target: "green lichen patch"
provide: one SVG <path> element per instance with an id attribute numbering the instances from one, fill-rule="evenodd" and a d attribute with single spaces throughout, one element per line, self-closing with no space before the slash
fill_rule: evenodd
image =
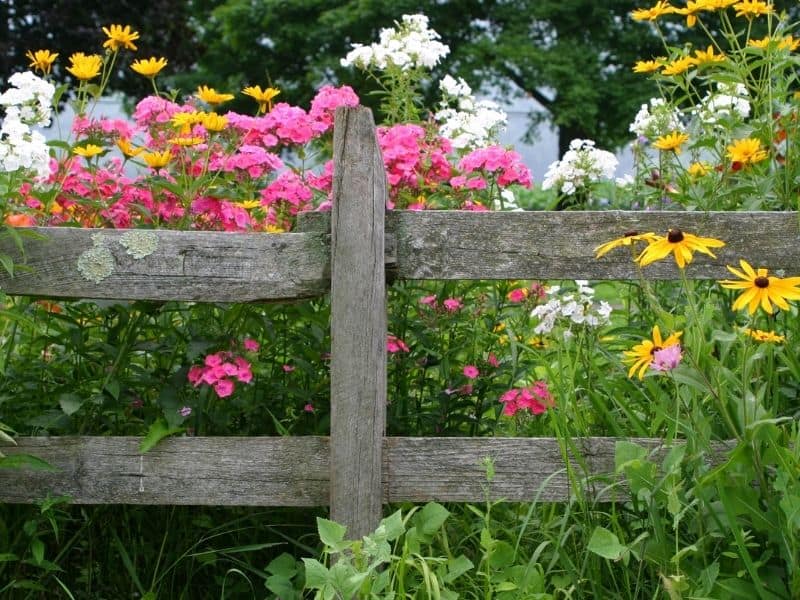
<path id="1" fill-rule="evenodd" d="M 113 273 L 115 265 L 115 261 L 113 256 L 109 249 L 95 239 L 95 245 L 90 249 L 82 253 L 78 258 L 77 267 L 81 275 L 86 279 L 95 283 L 99 283 Z"/>
<path id="2" fill-rule="evenodd" d="M 151 231 L 134 230 L 124 233 L 120 239 L 120 244 L 126 248 L 126 252 L 135 259 L 141 259 L 153 253 L 158 248 L 158 236 Z"/>

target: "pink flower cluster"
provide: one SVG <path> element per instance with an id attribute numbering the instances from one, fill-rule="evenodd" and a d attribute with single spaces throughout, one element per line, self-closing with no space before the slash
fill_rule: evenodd
<path id="1" fill-rule="evenodd" d="M 540 380 L 535 382 L 530 386 L 523 388 L 515 388 L 507 391 L 501 396 L 499 401 L 504 404 L 503 411 L 503 415 L 510 416 L 515 416 L 517 412 L 526 410 L 535 415 L 541 414 L 554 405 L 554 400 L 545 381 Z"/>
<path id="2" fill-rule="evenodd" d="M 250 362 L 243 357 L 226 351 L 222 351 L 205 356 L 204 365 L 195 365 L 190 368 L 187 377 L 195 388 L 203 384 L 212 386 L 219 398 L 229 397 L 234 391 L 236 382 L 249 383 L 253 377 Z"/>
<path id="3" fill-rule="evenodd" d="M 423 127 L 415 124 L 400 124 L 389 127 L 377 127 L 377 135 L 387 173 L 387 178 L 391 188 L 390 208 L 394 207 L 394 202 L 403 189 L 418 190 L 422 187 L 433 187 L 448 180 L 451 176 L 452 168 L 447 156 L 453 149 L 448 139 L 440 137 L 434 140 L 429 140 Z"/>
<path id="4" fill-rule="evenodd" d="M 491 176 L 496 182 L 499 187 L 503 188 L 515 183 L 529 188 L 532 184 L 530 172 L 523 162 L 521 156 L 516 152 L 496 145 L 474 150 L 462 158 L 458 164 L 458 169 L 463 173 L 450 179 L 450 184 L 457 189 L 477 190 L 486 189 L 488 185 L 487 178 Z"/>
<path id="5" fill-rule="evenodd" d="M 442 301 L 442 308 L 446 311 L 452 313 L 456 312 L 464 306 L 461 298 L 450 297 Z M 420 298 L 419 303 L 428 306 L 435 309 L 438 308 L 437 298 L 434 294 Z"/>
<path id="6" fill-rule="evenodd" d="M 401 339 L 394 335 L 388 333 L 387 338 L 386 346 L 387 352 L 392 354 L 400 352 L 409 352 L 410 350 L 406 343 Z"/>

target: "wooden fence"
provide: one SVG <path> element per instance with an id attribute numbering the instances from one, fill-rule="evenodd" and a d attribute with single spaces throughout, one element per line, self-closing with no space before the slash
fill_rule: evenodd
<path id="1" fill-rule="evenodd" d="M 138 437 L 23 437 L 2 452 L 35 454 L 59 469 L 55 472 L 0 470 L 0 501 L 26 503 L 51 495 L 69 495 L 75 503 L 298 506 L 331 505 L 331 517 L 347 525 L 353 537 L 373 529 L 381 517 L 381 503 L 400 501 L 480 501 L 486 497 L 484 458 L 493 458 L 496 474 L 489 492 L 493 499 L 559 501 L 569 499 L 571 492 L 561 445 L 553 438 L 421 438 L 385 437 L 386 373 L 385 278 L 431 279 L 634 279 L 640 276 L 626 252 L 612 253 L 596 261 L 592 251 L 598 244 L 634 230 L 663 232 L 672 227 L 726 240 L 715 261 L 700 255 L 689 272 L 694 279 L 728 278 L 725 266 L 742 258 L 794 273 L 800 263 L 800 236 L 796 213 L 584 212 L 475 213 L 454 211 L 385 213 L 387 184 L 369 110 L 344 108 L 337 113 L 334 138 L 335 179 L 332 215 L 307 214 L 294 234 L 232 234 L 208 232 L 152 231 L 152 253 L 137 260 L 124 250 L 124 231 L 42 228 L 42 238 L 27 240 L 24 261 L 30 268 L 13 278 L 0 277 L 0 285 L 7 293 L 50 297 L 247 302 L 311 297 L 332 293 L 331 437 L 188 437 L 167 439 L 143 456 L 138 451 Z M 615 438 L 574 439 L 586 475 L 613 473 Z M 80 256 L 100 244 L 113 256 L 113 271 L 97 283 L 86 279 L 76 267 Z M 678 269 L 664 260 L 643 271 L 649 279 L 679 279 Z M 660 439 L 638 441 L 658 448 Z"/>

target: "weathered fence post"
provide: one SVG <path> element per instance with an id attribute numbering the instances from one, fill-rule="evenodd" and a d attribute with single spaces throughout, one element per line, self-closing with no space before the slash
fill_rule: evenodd
<path id="1" fill-rule="evenodd" d="M 384 228 L 387 185 L 384 167 L 377 141 L 371 112 L 366 108 L 338 108 L 335 118 L 331 264 L 331 419 L 330 492 L 331 518 L 347 526 L 349 537 L 357 539 L 375 528 L 380 520 L 382 511 L 382 441 L 385 430 L 386 407 L 386 315 L 384 252 Z"/>

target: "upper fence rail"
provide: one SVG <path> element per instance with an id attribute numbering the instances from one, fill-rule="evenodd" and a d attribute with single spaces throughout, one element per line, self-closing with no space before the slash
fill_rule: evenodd
<path id="1" fill-rule="evenodd" d="M 389 277 L 404 279 L 588 279 L 592 280 L 653 279 L 679 279 L 681 274 L 670 259 L 639 270 L 627 248 L 618 249 L 596 260 L 593 250 L 602 243 L 634 231 L 664 234 L 670 228 L 725 241 L 727 246 L 716 251 L 716 260 L 698 253 L 686 272 L 691 279 L 716 279 L 730 277 L 725 265 L 737 265 L 740 257 L 755 265 L 794 274 L 800 264 L 800 223 L 796 212 L 678 212 L 640 211 L 538 212 L 387 211 L 385 266 Z M 323 295 L 330 290 L 330 215 L 322 213 L 302 214 L 297 233 L 279 234 L 155 230 L 149 233 L 154 249 L 149 255 L 135 259 L 123 243 L 126 231 L 65 228 L 34 228 L 37 237 L 26 237 L 24 254 L 20 253 L 11 238 L 0 241 L 0 253 L 10 254 L 16 263 L 24 265 L 13 278 L 4 273 L 0 277 L 0 288 L 9 294 L 71 298 L 243 302 L 305 298 Z M 107 250 L 113 261 L 109 275 L 98 281 L 87 279 L 78 268 L 80 257 L 98 246 Z"/>

